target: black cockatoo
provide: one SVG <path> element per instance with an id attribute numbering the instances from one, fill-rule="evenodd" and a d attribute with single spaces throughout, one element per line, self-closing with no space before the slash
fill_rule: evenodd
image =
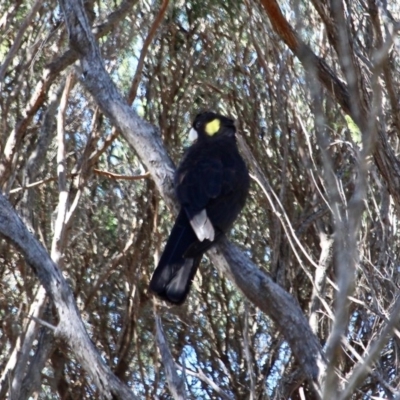
<path id="1" fill-rule="evenodd" d="M 203 255 L 224 233 L 228 231 L 244 206 L 249 188 L 249 176 L 247 168 L 238 150 L 235 136 L 236 130 L 233 119 L 211 112 L 204 112 L 197 115 L 188 138 L 197 140 L 186 152 L 175 174 L 175 189 L 181 208 L 156 269 L 150 283 L 150 290 L 163 299 L 175 304 L 183 303 L 189 291 L 191 284 Z"/>

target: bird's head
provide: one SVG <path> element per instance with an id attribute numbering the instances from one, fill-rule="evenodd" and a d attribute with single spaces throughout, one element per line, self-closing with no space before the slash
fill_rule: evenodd
<path id="1" fill-rule="evenodd" d="M 234 136 L 236 131 L 235 125 L 233 120 L 224 116 L 217 114 L 213 112 L 206 111 L 198 114 L 195 118 L 191 129 L 189 133 L 189 140 L 194 141 L 198 139 L 201 140 L 205 140 L 219 136 L 223 135 L 226 136 Z"/>

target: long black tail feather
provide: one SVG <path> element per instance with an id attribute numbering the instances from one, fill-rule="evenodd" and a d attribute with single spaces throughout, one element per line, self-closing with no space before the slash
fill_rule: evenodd
<path id="1" fill-rule="evenodd" d="M 202 257 L 203 252 L 197 252 L 189 251 L 190 255 L 186 259 L 185 256 L 189 249 L 195 247 L 198 242 L 198 240 L 191 226 L 184 210 L 181 210 L 177 218 L 157 267 L 153 274 L 149 287 L 151 291 L 158 295 L 161 298 L 175 304 L 180 304 L 184 302 L 190 289 L 191 283 L 195 275 Z"/>

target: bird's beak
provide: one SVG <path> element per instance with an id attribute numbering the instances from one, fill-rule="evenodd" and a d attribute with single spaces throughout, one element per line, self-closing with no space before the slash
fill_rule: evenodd
<path id="1" fill-rule="evenodd" d="M 194 142 L 196 139 L 197 141 L 198 135 L 197 131 L 193 128 L 190 129 L 192 130 L 190 130 L 188 138 L 190 142 Z"/>

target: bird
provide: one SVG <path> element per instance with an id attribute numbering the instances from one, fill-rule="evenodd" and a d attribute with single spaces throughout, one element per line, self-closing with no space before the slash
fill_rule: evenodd
<path id="1" fill-rule="evenodd" d="M 189 139 L 194 142 L 187 150 L 175 173 L 174 180 L 175 191 L 181 208 L 149 285 L 149 289 L 161 299 L 173 304 L 179 305 L 184 302 L 190 290 L 191 284 L 202 258 L 203 254 L 219 240 L 232 226 L 245 204 L 249 189 L 250 180 L 247 167 L 238 150 L 235 134 L 236 130 L 234 120 L 230 118 L 211 111 L 206 111 L 198 114 L 195 118 L 189 133 Z"/>

